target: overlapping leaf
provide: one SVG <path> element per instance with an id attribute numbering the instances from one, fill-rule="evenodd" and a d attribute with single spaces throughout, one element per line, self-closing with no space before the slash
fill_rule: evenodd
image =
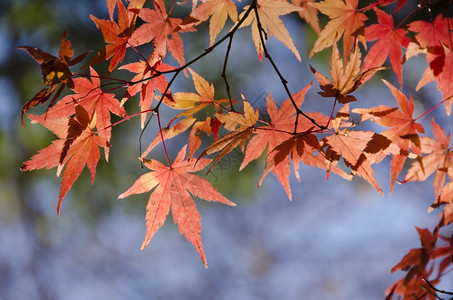
<path id="1" fill-rule="evenodd" d="M 353 52 L 348 57 L 346 54 L 343 61 L 338 50 L 336 43 L 332 44 L 332 51 L 330 63 L 330 72 L 332 80 L 330 80 L 324 75 L 311 67 L 311 69 L 315 76 L 320 87 L 323 91 L 318 93 L 324 97 L 333 97 L 343 104 L 356 101 L 356 98 L 350 94 L 358 88 L 363 82 L 370 72 L 374 72 L 379 69 L 369 69 L 363 73 L 361 70 L 361 53 L 357 44 L 357 42 Z"/>
<path id="2" fill-rule="evenodd" d="M 110 142 L 112 129 L 111 126 L 111 113 L 121 117 L 127 116 L 124 108 L 120 106 L 120 102 L 116 99 L 114 94 L 103 92 L 101 88 L 100 78 L 95 70 L 90 67 L 91 80 L 84 78 L 78 78 L 74 79 L 75 85 L 73 90 L 77 94 L 68 96 L 77 99 L 80 106 L 84 107 L 90 116 L 96 115 L 96 126 L 99 136 L 108 142 Z M 105 157 L 108 161 L 109 152 L 107 147 L 105 153 Z"/>
<path id="3" fill-rule="evenodd" d="M 175 68 L 162 62 L 152 55 L 148 61 L 140 61 L 121 66 L 120 69 L 124 69 L 137 74 L 132 79 L 133 82 L 139 82 L 136 84 L 128 86 L 126 95 L 121 102 L 122 106 L 131 97 L 140 92 L 140 101 L 139 105 L 142 112 L 150 109 L 155 95 L 156 90 L 162 93 L 164 93 L 168 84 L 168 82 L 165 76 L 160 74 L 159 72 L 169 71 Z M 141 113 L 141 128 L 144 128 L 148 113 Z M 167 91 L 168 94 L 171 91 Z M 150 78 L 147 80 L 143 79 Z"/>
<path id="4" fill-rule="evenodd" d="M 427 155 L 422 157 L 412 164 L 412 167 L 409 169 L 404 181 L 424 181 L 435 172 L 434 184 L 435 198 L 438 199 L 441 193 L 442 187 L 444 186 L 445 180 L 450 168 L 453 172 L 453 151 L 449 146 L 450 134 L 446 135 L 440 126 L 432 118 L 431 123 L 435 139 L 425 136 L 421 137 L 420 140 L 422 152 Z"/>
<path id="5" fill-rule="evenodd" d="M 392 144 L 389 139 L 372 131 L 361 131 L 353 129 L 354 125 L 347 121 L 349 117 L 349 109 L 347 105 L 340 110 L 335 119 L 331 120 L 331 126 L 334 133 L 327 136 L 322 141 L 327 147 L 325 157 L 330 157 L 332 161 L 337 161 L 341 156 L 346 164 L 351 170 L 352 175 L 359 175 L 368 182 L 383 196 L 383 193 L 374 176 L 374 172 L 372 165 L 380 162 L 386 155 L 398 153 L 399 148 Z"/>
<path id="6" fill-rule="evenodd" d="M 183 42 L 179 33 L 180 31 L 190 31 L 195 30 L 191 27 L 186 27 L 182 30 L 180 26 L 183 21 L 179 18 L 170 18 L 167 13 L 163 1 L 154 1 L 155 9 L 144 8 L 140 10 L 138 16 L 146 23 L 137 28 L 133 33 L 129 41 L 134 46 L 136 46 L 148 43 L 152 41 L 154 46 L 153 54 L 157 57 L 162 58 L 166 56 L 167 48 L 174 58 L 180 65 L 184 65 L 185 61 L 184 57 Z"/>
<path id="7" fill-rule="evenodd" d="M 261 178 L 260 184 L 265 176 L 270 170 L 274 173 L 286 192 L 290 200 L 292 200 L 291 188 L 289 182 L 290 168 L 289 152 L 280 159 L 276 161 L 275 157 L 278 153 L 275 149 L 284 142 L 290 139 L 293 135 L 296 118 L 295 108 L 289 98 L 282 103 L 280 109 L 277 109 L 276 105 L 269 93 L 267 99 L 267 111 L 271 120 L 268 125 L 257 127 L 255 131 L 255 135 L 251 138 L 247 145 L 245 156 L 239 170 L 241 170 L 251 162 L 256 159 L 268 148 L 266 163 L 270 167 L 266 169 Z M 293 95 L 293 100 L 298 108 L 303 103 L 306 93 L 312 85 L 310 82 L 304 89 Z M 297 129 L 301 132 L 312 130 L 314 126 L 311 122 L 308 126 L 306 123 L 300 122 Z M 327 117 L 316 114 L 316 120 L 321 123 L 327 123 Z M 308 135 L 303 138 L 312 138 L 315 136 Z M 298 179 L 300 173 L 296 172 Z"/>
<path id="8" fill-rule="evenodd" d="M 392 156 L 391 167 L 391 180 L 390 193 L 392 190 L 395 182 L 398 175 L 401 171 L 409 153 L 410 148 L 415 155 L 421 156 L 421 143 L 418 133 L 424 133 L 424 129 L 422 125 L 416 122 L 412 115 L 414 111 L 414 102 L 412 98 L 408 99 L 402 92 L 398 90 L 385 80 L 384 82 L 391 91 L 398 103 L 401 109 L 388 107 L 383 105 L 367 109 L 354 109 L 353 112 L 361 115 L 361 120 L 365 121 L 369 119 L 378 124 L 387 127 L 392 127 L 381 133 L 400 148 L 400 154 Z"/>
<path id="9" fill-rule="evenodd" d="M 92 184 L 94 182 L 97 163 L 100 157 L 99 147 L 103 147 L 106 151 L 109 146 L 107 141 L 93 131 L 96 125 L 96 115 L 89 116 L 88 112 L 80 105 L 74 105 L 75 115 L 66 120 L 67 124 L 58 128 L 51 126 L 55 123 L 43 123 L 43 125 L 51 124 L 50 129 L 56 130 L 59 136 L 66 135 L 40 151 L 22 166 L 21 170 L 26 171 L 43 168 L 50 169 L 48 168 L 58 167 L 57 174 L 58 176 L 64 168 L 57 210 L 59 214 L 61 204 L 65 196 L 79 176 L 86 165 L 90 172 Z"/>
<path id="10" fill-rule="evenodd" d="M 211 169 L 216 165 L 218 161 L 239 145 L 244 149 L 246 143 L 254 130 L 254 126 L 258 120 L 259 115 L 258 110 L 255 112 L 249 103 L 243 99 L 244 114 L 240 114 L 236 112 L 230 112 L 227 114 L 216 113 L 216 117 L 230 133 L 226 134 L 213 142 L 200 154 L 200 157 L 221 151 L 210 168 Z"/>
<path id="11" fill-rule="evenodd" d="M 180 134 L 190 128 L 197 120 L 194 116 L 196 114 L 204 109 L 211 107 L 214 111 L 218 109 L 223 105 L 229 103 L 229 99 L 214 99 L 215 93 L 214 86 L 207 81 L 193 70 L 188 68 L 193 80 L 194 85 L 197 93 L 177 92 L 172 95 L 171 100 L 165 101 L 165 104 L 175 109 L 185 110 L 170 121 L 167 127 L 163 128 L 161 134 L 158 134 L 142 154 L 142 157 L 146 156 L 152 149 L 164 140 L 172 138 Z M 218 130 L 218 119 L 208 117 L 209 123 L 213 122 L 209 130 L 207 123 L 201 127 L 201 124 L 205 121 L 200 121 L 197 126 L 198 130 L 204 128 L 207 134 L 211 134 L 212 126 L 217 127 L 214 131 L 215 134 Z M 200 144 L 194 140 L 195 136 L 192 136 L 192 139 L 189 139 L 189 156 L 192 156 Z M 171 126 L 174 120 L 179 118 L 184 118 L 178 121 L 175 125 Z"/>
<path id="12" fill-rule="evenodd" d="M 353 46 L 355 40 L 358 39 L 366 47 L 365 39 L 363 34 L 364 22 L 367 18 L 365 15 L 357 10 L 358 0 L 325 0 L 318 3 L 307 3 L 317 9 L 322 13 L 329 16 L 330 20 L 322 30 L 311 51 L 309 57 L 318 52 L 334 44 L 339 38 L 343 37 L 343 52 L 344 56 L 347 56 Z"/>
<path id="13" fill-rule="evenodd" d="M 438 88 L 444 96 L 447 115 L 451 114 L 451 105 L 453 101 L 453 88 L 451 84 L 453 77 L 453 50 L 452 29 L 453 19 L 449 18 L 444 18 L 439 14 L 432 23 L 420 20 L 412 22 L 408 25 L 408 29 L 416 33 L 415 39 L 422 49 L 426 49 L 426 58 L 429 66 L 425 71 L 420 81 L 417 86 L 417 90 L 433 80 L 437 81 Z"/>
<path id="14" fill-rule="evenodd" d="M 236 22 L 238 18 L 237 8 L 233 0 L 210 0 L 212 1 L 207 1 L 201 4 L 192 11 L 190 17 L 196 20 L 191 20 L 198 23 L 206 20 L 210 17 L 209 26 L 209 32 L 210 40 L 209 45 L 211 46 L 214 42 L 216 38 L 223 28 L 228 17 L 234 22 Z"/>
<path id="15" fill-rule="evenodd" d="M 46 87 L 36 94 L 33 98 L 26 102 L 21 111 L 21 117 L 22 125 L 24 125 L 23 117 L 25 112 L 30 109 L 47 101 L 55 90 L 58 84 L 61 83 L 61 86 L 53 98 L 49 105 L 50 107 L 55 102 L 60 95 L 66 85 L 72 89 L 74 85 L 72 78 L 72 74 L 69 67 L 82 61 L 88 53 L 81 54 L 73 59 L 74 51 L 65 31 L 62 38 L 59 51 L 59 58 L 56 57 L 38 48 L 26 46 L 17 47 L 24 50 L 40 64 L 43 80 Z"/>
<path id="16" fill-rule="evenodd" d="M 284 44 L 287 48 L 291 50 L 299 61 L 301 61 L 300 55 L 294 44 L 292 39 L 286 27 L 279 17 L 296 11 L 302 11 L 302 8 L 291 4 L 284 0 L 257 0 L 257 10 L 261 26 L 264 31 L 269 37 L 274 36 Z M 252 11 L 241 25 L 243 27 L 251 25 L 252 39 L 254 43 L 260 60 L 262 60 L 264 51 L 260 36 L 256 15 Z M 246 11 L 250 6 L 246 6 L 243 11 Z M 238 17 L 240 18 L 245 14 L 243 13 Z"/>
<path id="17" fill-rule="evenodd" d="M 118 22 L 113 21 L 113 11 L 115 6 L 111 0 L 108 4 L 110 15 L 110 20 L 105 20 L 99 19 L 92 15 L 89 16 L 101 31 L 107 45 L 100 51 L 97 54 L 87 65 L 93 65 L 105 61 L 111 58 L 111 61 L 109 65 L 109 72 L 113 71 L 118 64 L 122 61 L 126 53 L 126 49 L 129 44 L 129 40 L 134 29 L 136 19 L 135 15 L 130 16 L 127 11 L 121 0 L 116 0 L 116 4 L 118 12 Z"/>
<path id="18" fill-rule="evenodd" d="M 308 3 L 313 3 L 316 1 L 314 0 L 291 0 L 292 4 L 299 6 L 303 8 L 303 10 L 299 11 L 298 12 L 301 17 L 312 27 L 315 32 L 319 35 L 320 31 L 321 31 L 320 28 L 317 9 L 309 5 Z"/>

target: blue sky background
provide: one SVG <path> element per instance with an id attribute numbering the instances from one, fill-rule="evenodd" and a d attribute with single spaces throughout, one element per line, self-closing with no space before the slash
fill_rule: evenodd
<path id="1" fill-rule="evenodd" d="M 20 127 L 20 107 L 41 88 L 39 67 L 25 52 L 14 49 L 25 44 L 56 53 L 64 25 L 53 28 L 51 20 L 38 18 L 34 30 L 20 28 L 21 20 L 11 20 L 19 6 L 26 10 L 34 1 L 4 1 L 0 22 L 0 138 L 2 167 L 0 173 L 0 300 L 31 299 L 371 299 L 383 299 L 385 288 L 405 274 L 390 274 L 389 270 L 412 248 L 420 246 L 415 226 L 433 229 L 439 216 L 425 212 L 433 200 L 432 181 L 395 186 L 393 194 L 389 196 L 389 161 L 385 160 L 376 167 L 376 178 L 387 195 L 383 198 L 367 183 L 357 177 L 350 183 L 334 175 L 326 183 L 323 171 L 301 166 L 301 183 L 291 176 L 293 202 L 289 201 L 283 189 L 273 175 L 268 175 L 260 189 L 255 189 L 264 165 L 262 160 L 237 175 L 237 163 L 242 157 L 234 152 L 206 178 L 238 205 L 230 207 L 201 200 L 197 202 L 202 218 L 202 238 L 209 266 L 205 271 L 194 248 L 181 235 L 170 217 L 145 250 L 139 251 L 145 232 L 144 210 L 147 195 L 116 199 L 143 171 L 137 161 L 138 151 L 139 119 L 122 124 L 114 134 L 111 163 L 107 164 L 101 159 L 94 187 L 90 185 L 87 176 L 80 178 L 64 201 L 60 217 L 54 212 L 58 198 L 60 179 L 55 177 L 55 170 L 20 173 L 20 164 L 50 142 L 53 137 L 37 126 Z M 240 92 L 260 111 L 265 111 L 265 96 L 269 91 L 279 104 L 286 98 L 281 85 L 268 62 L 258 63 L 248 29 L 242 29 L 235 38 L 228 68 L 231 81 L 236 88 L 233 96 L 239 98 Z M 308 63 L 327 75 L 329 53 L 321 53 L 308 62 L 307 55 L 313 42 L 313 35 L 308 28 L 301 29 L 293 18 L 284 18 L 304 61 L 300 64 L 290 52 L 272 37 L 268 43 L 269 49 L 281 71 L 288 80 L 291 91 L 296 92 L 313 79 Z M 106 16 L 104 1 L 66 1 L 64 5 L 57 5 L 57 16 L 54 21 L 67 26 L 70 40 L 73 32 L 77 42 L 81 39 L 75 29 L 78 21 L 95 31 L 87 15 Z M 365 108 L 379 104 L 397 105 L 389 90 L 377 79 L 354 94 Z M 216 90 L 222 93 L 220 74 L 226 47 L 221 47 L 192 67 L 209 80 L 220 83 Z M 407 94 L 412 93 L 425 67 L 423 59 L 414 59 L 405 65 L 404 75 Z M 442 97 L 432 84 L 414 96 L 417 115 L 434 105 Z M 316 95 L 319 88 L 316 83 L 306 97 L 302 110 L 330 112 L 332 102 Z M 192 56 L 209 40 L 185 39 L 187 56 Z M 447 118 L 443 107 L 435 112 L 442 125 L 452 130 L 451 118 Z M 181 77 L 172 88 L 173 92 L 190 88 L 191 81 Z M 179 140 L 169 143 L 171 156 L 175 154 L 180 148 Z M 452 290 L 450 275 L 439 287 L 446 290 Z M 85 40 L 85 44 L 72 44 L 82 53 L 91 44 Z M 23 26 L 30 26 L 31 15 L 23 14 Z M 151 158 L 163 157 L 162 149 L 157 149 Z M 385 74 L 394 85 L 397 78 L 390 72 Z M 427 116 L 422 121 L 427 125 L 430 120 Z M 156 131 L 150 128 L 149 137 Z"/>

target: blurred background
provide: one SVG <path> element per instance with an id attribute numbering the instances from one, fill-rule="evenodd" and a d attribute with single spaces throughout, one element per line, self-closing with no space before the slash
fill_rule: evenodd
<path id="1" fill-rule="evenodd" d="M 256 187 L 263 168 L 263 157 L 237 174 L 242 155 L 239 150 L 226 157 L 206 178 L 222 193 L 238 205 L 233 207 L 196 200 L 202 217 L 202 238 L 209 266 L 206 271 L 192 245 L 179 235 L 177 227 L 170 217 L 145 250 L 139 251 L 145 232 L 145 208 L 148 194 L 117 200 L 118 195 L 126 190 L 144 171 L 138 162 L 140 125 L 139 117 L 114 127 L 110 163 L 100 159 L 94 186 L 90 185 L 89 173 L 85 170 L 64 200 L 60 217 L 56 213 L 60 181 L 54 169 L 22 173 L 19 169 L 22 163 L 55 139 L 45 128 L 26 122 L 25 130 L 20 124 L 20 108 L 43 87 L 39 65 L 17 46 L 34 46 L 56 55 L 65 28 L 77 54 L 103 48 L 103 38 L 89 17 L 108 18 L 105 0 L 60 1 L 56 0 L 2 0 L 0 7 L 0 300 L 41 299 L 383 299 L 386 288 L 405 274 L 390 274 L 389 270 L 411 249 L 420 245 L 415 226 L 432 229 L 437 222 L 438 215 L 425 212 L 433 200 L 432 181 L 397 186 L 389 197 L 389 160 L 376 166 L 376 179 L 387 194 L 383 198 L 367 183 L 359 178 L 347 182 L 334 175 L 326 183 L 324 171 L 301 167 L 301 183 L 291 176 L 293 202 L 289 201 L 283 189 L 273 175 L 268 175 L 260 188 Z M 254 107 L 265 113 L 265 99 L 268 91 L 279 104 L 286 99 L 283 88 L 268 62 L 259 63 L 248 28 L 239 31 L 233 42 L 228 74 L 234 98 L 240 98 L 241 92 Z M 294 15 L 283 17 L 304 60 L 300 64 L 291 52 L 272 37 L 268 42 L 269 50 L 286 79 L 292 92 L 296 92 L 314 79 L 308 64 L 328 75 L 329 51 L 324 51 L 308 61 L 307 57 L 315 38 L 314 32 Z M 415 96 L 417 116 L 439 101 L 442 97 L 433 84 L 414 94 L 415 87 L 426 65 L 422 57 L 409 60 L 404 69 L 405 91 Z M 218 97 L 226 96 L 220 75 L 227 45 L 223 45 L 192 67 L 201 75 L 215 84 Z M 362 108 L 378 104 L 395 106 L 395 101 L 387 88 L 377 78 L 355 92 Z M 185 36 L 186 61 L 208 46 L 207 26 L 200 26 L 200 32 Z M 316 95 L 319 88 L 315 82 L 304 103 L 302 110 L 330 113 L 332 102 Z M 192 80 L 180 76 L 171 91 L 193 90 Z M 444 107 L 435 111 L 437 121 L 448 130 L 452 130 L 451 118 L 447 119 Z M 172 160 L 187 136 L 168 143 Z M 394 73 L 385 71 L 379 74 L 397 85 Z M 163 159 L 163 149 L 156 148 L 149 158 Z M 152 126 L 145 134 L 144 143 L 154 137 L 156 130 Z M 452 287 L 447 276 L 439 288 L 452 291 Z M 186 16 L 188 7 L 177 7 L 175 15 Z M 136 102 L 130 99 L 128 113 L 137 111 Z M 125 71 L 113 73 L 112 77 L 131 76 Z M 131 52 L 124 62 L 138 59 Z M 106 63 L 95 67 L 105 74 Z M 428 116 L 422 121 L 430 133 Z"/>

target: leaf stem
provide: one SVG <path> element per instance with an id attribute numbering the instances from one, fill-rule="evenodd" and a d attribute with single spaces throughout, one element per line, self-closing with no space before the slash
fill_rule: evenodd
<path id="1" fill-rule="evenodd" d="M 155 112 L 157 116 L 159 129 L 159 133 L 161 137 L 162 143 L 164 150 L 164 151 L 169 168 L 173 167 L 172 166 L 169 158 L 168 153 L 166 146 L 164 137 L 163 136 L 159 112 L 155 111 L 157 112 Z"/>
<path id="2" fill-rule="evenodd" d="M 439 106 L 447 101 L 453 101 L 452 99 L 453 95 L 444 99 L 443 100 L 432 107 L 416 118 L 413 120 L 415 121 L 421 118 L 430 113 L 439 107 Z"/>

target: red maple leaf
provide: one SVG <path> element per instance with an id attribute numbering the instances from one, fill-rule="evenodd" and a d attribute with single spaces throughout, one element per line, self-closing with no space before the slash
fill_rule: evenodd
<path id="1" fill-rule="evenodd" d="M 364 60 L 362 68 L 366 70 L 382 66 L 389 55 L 392 68 L 397 76 L 400 84 L 402 87 L 402 66 L 401 62 L 402 58 L 402 54 L 401 47 L 407 48 L 409 44 L 410 40 L 406 35 L 407 31 L 401 28 L 397 29 L 394 28 L 393 17 L 376 8 L 374 10 L 378 18 L 379 24 L 374 24 L 365 28 L 365 37 L 367 41 L 378 40 L 369 50 Z"/>
<path id="2" fill-rule="evenodd" d="M 101 88 L 100 78 L 94 69 L 90 67 L 90 74 L 91 80 L 82 77 L 74 78 L 74 86 L 72 90 L 77 93 L 65 96 L 53 107 L 44 114 L 40 116 L 28 115 L 34 122 L 38 122 L 50 130 L 60 138 L 64 138 L 67 132 L 66 127 L 69 118 L 73 116 L 76 112 L 75 108 L 78 104 L 85 109 L 90 117 L 94 119 L 98 135 L 108 143 L 110 143 L 112 127 L 110 113 L 123 117 L 127 115 L 124 109 L 116 98 L 114 94 L 103 92 Z M 109 152 L 109 148 L 105 148 L 105 159 L 108 160 Z"/>
<path id="3" fill-rule="evenodd" d="M 170 18 L 167 13 L 163 1 L 154 1 L 155 9 L 144 8 L 140 10 L 138 15 L 145 23 L 135 30 L 130 39 L 130 43 L 134 46 L 145 44 L 153 41 L 154 48 L 153 52 L 156 57 L 162 58 L 166 56 L 167 48 L 174 58 L 181 66 L 185 64 L 183 45 L 179 32 L 195 30 L 190 26 L 183 29 L 179 26 L 182 24 L 182 19 L 178 18 Z"/>
<path id="4" fill-rule="evenodd" d="M 433 80 L 437 80 L 438 89 L 442 92 L 445 102 L 447 113 L 450 116 L 453 93 L 453 88 L 451 84 L 453 80 L 453 41 L 451 37 L 452 32 L 451 24 L 453 24 L 453 19 L 447 18 L 443 18 L 440 13 L 433 22 L 419 21 L 414 21 L 407 26 L 410 31 L 416 32 L 415 39 L 422 49 L 426 49 L 427 52 L 426 57 L 429 66 L 425 71 L 421 79 L 416 88 L 418 90 L 425 85 Z"/>
<path id="5" fill-rule="evenodd" d="M 180 234 L 184 234 L 188 240 L 195 246 L 205 267 L 207 267 L 207 263 L 204 252 L 200 234 L 201 231 L 200 216 L 192 196 L 198 197 L 208 201 L 215 201 L 234 206 L 236 205 L 227 199 L 214 189 L 210 183 L 193 173 L 202 170 L 209 164 L 211 160 L 202 158 L 198 160 L 184 160 L 187 146 L 184 146 L 178 154 L 172 165 L 168 167 L 155 160 L 144 160 L 144 165 L 152 171 L 143 175 L 126 191 L 119 196 L 120 199 L 131 195 L 144 193 L 152 190 L 147 206 L 146 219 L 146 225 L 147 227 L 146 236 L 141 248 L 144 249 L 149 243 L 153 236 L 165 221 L 171 207 L 173 219 L 178 226 Z"/>
<path id="6" fill-rule="evenodd" d="M 432 118 L 431 122 L 435 139 L 425 136 L 421 137 L 421 148 L 423 153 L 428 155 L 423 156 L 413 163 L 406 176 L 404 182 L 411 181 L 424 181 L 435 172 L 434 184 L 435 198 L 439 199 L 448 171 L 453 172 L 453 149 L 449 146 L 450 138 L 450 134 L 446 135 L 440 126 Z"/>

